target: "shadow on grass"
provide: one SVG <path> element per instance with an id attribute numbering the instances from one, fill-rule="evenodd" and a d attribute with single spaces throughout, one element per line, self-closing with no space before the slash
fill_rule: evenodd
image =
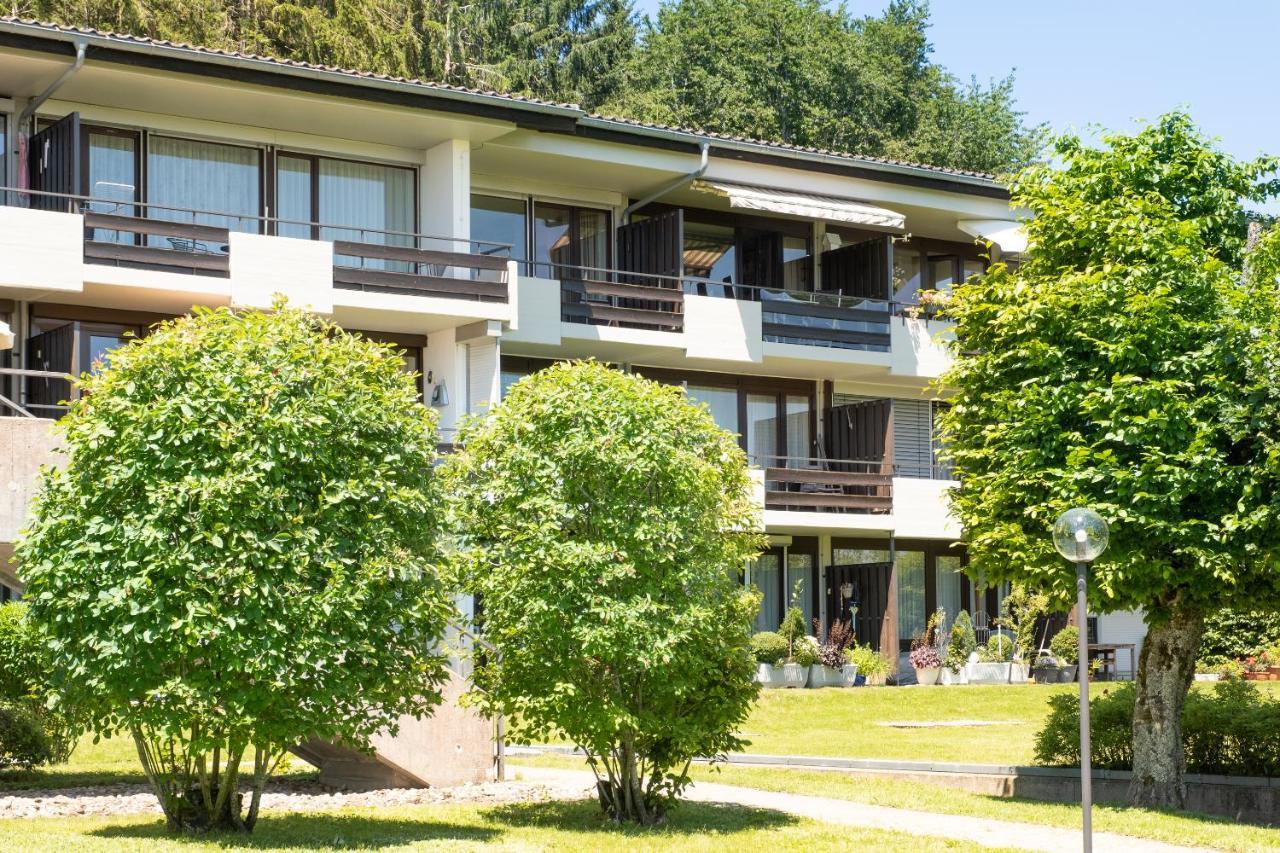
<path id="1" fill-rule="evenodd" d="M 0 795 L 21 795 L 22 792 L 119 785 L 131 785 L 146 786 L 148 782 L 142 770 L 114 770 L 90 771 L 56 768 L 39 768 L 28 771 L 13 769 L 0 771 Z M 297 770 L 271 777 L 271 782 L 295 782 L 312 781 L 318 778 L 318 770 L 305 766 Z"/>
<path id="2" fill-rule="evenodd" d="M 87 834 L 107 839 L 214 846 L 238 849 L 373 849 L 402 846 L 427 841 L 452 842 L 487 842 L 495 840 L 501 830 L 478 824 L 455 823 L 424 810 L 421 817 L 336 813 L 264 813 L 252 834 L 225 832 L 191 834 L 169 834 L 163 822 L 102 827 Z"/>
<path id="3" fill-rule="evenodd" d="M 428 842 L 521 842 L 520 837 L 505 839 L 509 834 L 532 833 L 537 845 L 557 846 L 573 835 L 606 835 L 643 838 L 670 838 L 674 847 L 684 835 L 722 835 L 780 828 L 799 822 L 792 816 L 767 810 L 686 802 L 672 811 L 666 824 L 656 828 L 614 825 L 603 817 L 596 802 L 583 800 L 512 804 L 475 810 L 475 822 L 452 821 L 456 814 L 442 814 L 432 807 L 406 807 L 388 815 L 366 810 L 358 813 L 264 813 L 252 834 L 228 833 L 170 835 L 161 821 L 98 828 L 87 833 L 104 839 L 200 845 L 240 849 L 374 849 Z"/>
<path id="4" fill-rule="evenodd" d="M 484 812 L 490 822 L 509 827 L 536 828 L 552 828 L 577 832 L 648 835 L 656 833 L 671 835 L 691 835 L 713 833 L 728 833 L 775 829 L 799 823 L 796 817 L 782 812 L 723 804 L 681 802 L 668 813 L 667 820 L 662 826 L 649 828 L 632 825 L 616 825 L 603 816 L 598 804 L 592 800 L 508 804 L 491 808 Z"/>

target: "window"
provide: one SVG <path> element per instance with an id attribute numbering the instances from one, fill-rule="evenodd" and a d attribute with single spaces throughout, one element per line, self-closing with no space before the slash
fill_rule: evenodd
<path id="1" fill-rule="evenodd" d="M 961 572 L 961 557 L 952 555 L 937 555 L 936 560 L 936 604 L 945 611 L 947 623 L 951 624 L 960 610 L 965 609 L 965 604 L 962 599 Z"/>
<path id="2" fill-rule="evenodd" d="M 895 571 L 898 576 L 898 619 L 900 640 L 907 641 L 922 633 L 926 628 L 925 579 L 925 554 L 920 551 L 904 551 L 895 552 Z"/>
<path id="3" fill-rule="evenodd" d="M 811 628 L 814 619 L 818 614 L 814 612 L 814 600 L 813 589 L 815 581 L 815 556 L 811 553 L 798 553 L 788 550 L 786 564 L 787 568 L 786 589 L 789 606 L 799 606 L 803 612 L 806 629 Z"/>
<path id="4" fill-rule="evenodd" d="M 749 578 L 751 585 L 760 591 L 762 597 L 760 609 L 755 620 L 755 631 L 776 631 L 780 624 L 783 612 L 781 565 L 781 556 L 777 550 L 772 550 L 761 555 L 749 565 Z"/>
<path id="5" fill-rule="evenodd" d="M 159 207 L 150 207 L 147 215 L 152 218 L 207 225 L 243 232 L 256 233 L 260 230 L 258 217 L 261 211 L 261 153 L 257 149 L 216 143 L 159 136 L 149 138 L 147 160 L 148 202 Z M 226 245 L 202 244 L 194 247 L 175 245 L 176 237 L 152 236 L 152 244 L 167 248 L 226 253 Z M 191 214 L 190 210 L 207 212 Z"/>
<path id="6" fill-rule="evenodd" d="M 916 301 L 916 295 L 923 287 L 923 283 L 920 253 L 907 249 L 899 249 L 895 247 L 893 254 L 893 301 L 911 304 Z"/>
<path id="7" fill-rule="evenodd" d="M 717 283 L 732 284 L 738 281 L 736 266 L 737 258 L 734 229 L 730 226 L 685 222 L 683 256 L 686 276 L 707 279 Z"/>
<path id="8" fill-rule="evenodd" d="M 812 261 L 810 253 L 810 241 L 807 237 L 785 236 L 782 243 L 783 251 L 783 287 L 788 290 L 807 291 L 812 290 Z"/>
<path id="9" fill-rule="evenodd" d="M 687 396 L 696 403 L 703 403 L 707 405 L 716 424 L 736 435 L 741 432 L 738 414 L 738 393 L 735 389 L 710 386 L 693 385 L 689 384 L 686 389 Z"/>
<path id="10" fill-rule="evenodd" d="M 606 211 L 575 207 L 566 205 L 534 202 L 534 241 L 533 274 L 540 277 L 561 279 L 593 274 L 593 270 L 607 269 L 610 265 L 610 214 Z"/>
<path id="11" fill-rule="evenodd" d="M 279 223 L 277 233 L 284 236 L 410 247 L 415 245 L 416 206 L 415 173 L 411 168 L 281 153 L 275 160 L 278 218 L 291 221 Z M 410 271 L 408 263 L 373 259 L 349 262 L 370 268 Z"/>
<path id="12" fill-rule="evenodd" d="M 746 425 L 746 451 L 752 463 L 763 467 L 779 465 L 779 445 L 778 402 L 777 395 L 748 393 L 746 405 L 747 418 Z"/>
<path id="13" fill-rule="evenodd" d="M 527 259 L 527 227 L 528 219 L 526 200 L 473 194 L 471 198 L 471 239 L 477 243 L 476 250 L 481 253 L 495 252 L 500 247 L 490 244 L 507 244 L 511 246 L 510 257 L 521 260 Z"/>
<path id="14" fill-rule="evenodd" d="M 916 304 L 919 290 L 949 290 L 972 275 L 985 271 L 985 262 L 975 254 L 979 248 L 967 244 L 920 240 L 904 246 L 896 244 L 893 251 L 893 300 L 903 304 Z"/>
<path id="15" fill-rule="evenodd" d="M 137 209 L 133 202 L 139 201 L 139 135 L 135 132 L 101 128 L 88 128 L 83 136 L 84 156 L 87 162 L 86 194 L 95 200 L 85 206 L 92 212 L 112 215 L 137 216 Z M 90 238 L 97 241 L 132 244 L 137 240 L 134 234 L 110 229 L 94 228 Z"/>

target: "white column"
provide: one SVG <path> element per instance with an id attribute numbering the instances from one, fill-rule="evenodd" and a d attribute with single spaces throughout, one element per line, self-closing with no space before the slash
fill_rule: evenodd
<path id="1" fill-rule="evenodd" d="M 428 241 L 422 248 L 436 248 L 468 252 L 470 235 L 470 143 L 466 140 L 451 139 L 440 143 L 425 151 L 424 164 L 419 176 L 420 231 L 429 237 L 448 237 L 461 238 L 455 243 Z"/>

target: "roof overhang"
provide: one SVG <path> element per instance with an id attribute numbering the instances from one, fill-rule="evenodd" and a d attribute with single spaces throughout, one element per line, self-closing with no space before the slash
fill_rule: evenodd
<path id="1" fill-rule="evenodd" d="M 902 232 L 905 226 L 905 215 L 858 200 L 719 181 L 699 180 L 692 185 L 693 190 L 711 193 L 728 199 L 732 208 L 766 211 L 780 214 Z"/>
<path id="2" fill-rule="evenodd" d="M 975 237 L 995 244 L 1003 254 L 1021 254 L 1026 251 L 1028 243 L 1025 230 L 1020 222 L 1007 220 L 959 220 L 956 225 L 960 230 Z"/>

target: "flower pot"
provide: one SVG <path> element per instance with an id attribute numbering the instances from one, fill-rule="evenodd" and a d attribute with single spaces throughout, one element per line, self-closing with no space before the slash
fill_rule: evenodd
<path id="1" fill-rule="evenodd" d="M 1273 680 L 1280 680 L 1280 666 L 1274 665 L 1268 667 L 1268 672 L 1272 679 Z"/>
<path id="2" fill-rule="evenodd" d="M 1216 682 L 1221 680 L 1221 673 L 1196 673 L 1194 679 L 1198 682 Z"/>
<path id="3" fill-rule="evenodd" d="M 940 672 L 939 683 L 945 685 L 962 685 L 968 683 L 967 671 L 967 667 L 962 667 L 957 669 L 953 669 L 949 667 L 943 667 Z"/>
<path id="4" fill-rule="evenodd" d="M 1262 681 L 1269 680 L 1269 673 L 1261 672 L 1246 672 L 1242 674 L 1245 681 Z"/>
<path id="5" fill-rule="evenodd" d="M 844 683 L 841 671 L 821 664 L 816 664 L 811 667 L 807 686 L 811 688 L 836 687 L 843 687 Z"/>
<path id="6" fill-rule="evenodd" d="M 1030 679 L 1030 664 L 1025 662 L 1013 662 L 1011 665 L 1011 683 L 1026 684 Z"/>
<path id="7" fill-rule="evenodd" d="M 969 665 L 969 684 L 1010 684 L 1013 676 L 1013 664 L 998 662 L 976 662 Z"/>
<path id="8" fill-rule="evenodd" d="M 804 687 L 808 679 L 808 674 L 809 667 L 805 667 L 793 662 L 788 662 L 783 667 L 784 686 L 788 688 L 797 688 Z"/>
<path id="9" fill-rule="evenodd" d="M 941 668 L 933 667 L 928 668 L 914 668 L 916 675 L 918 684 L 927 686 L 936 685 L 940 676 Z"/>
<path id="10" fill-rule="evenodd" d="M 1061 683 L 1061 678 L 1060 671 L 1062 668 L 1055 665 L 1038 665 L 1033 668 L 1033 675 L 1035 683 L 1040 684 L 1052 684 Z"/>
<path id="11" fill-rule="evenodd" d="M 865 676 L 865 684 L 868 686 L 885 686 L 887 679 L 887 675 L 883 674 Z M 863 676 L 859 676 L 859 678 L 863 678 Z"/>
<path id="12" fill-rule="evenodd" d="M 846 687 L 853 687 L 858 685 L 859 679 L 856 665 L 846 664 L 841 668 L 840 673 L 843 685 Z"/>
<path id="13" fill-rule="evenodd" d="M 757 669 L 756 680 L 765 689 L 776 689 L 785 687 L 784 668 L 768 664 L 760 663 Z"/>
<path id="14" fill-rule="evenodd" d="M 866 686 L 868 684 L 867 677 L 860 674 L 856 676 L 855 681 L 853 686 L 858 687 Z"/>

